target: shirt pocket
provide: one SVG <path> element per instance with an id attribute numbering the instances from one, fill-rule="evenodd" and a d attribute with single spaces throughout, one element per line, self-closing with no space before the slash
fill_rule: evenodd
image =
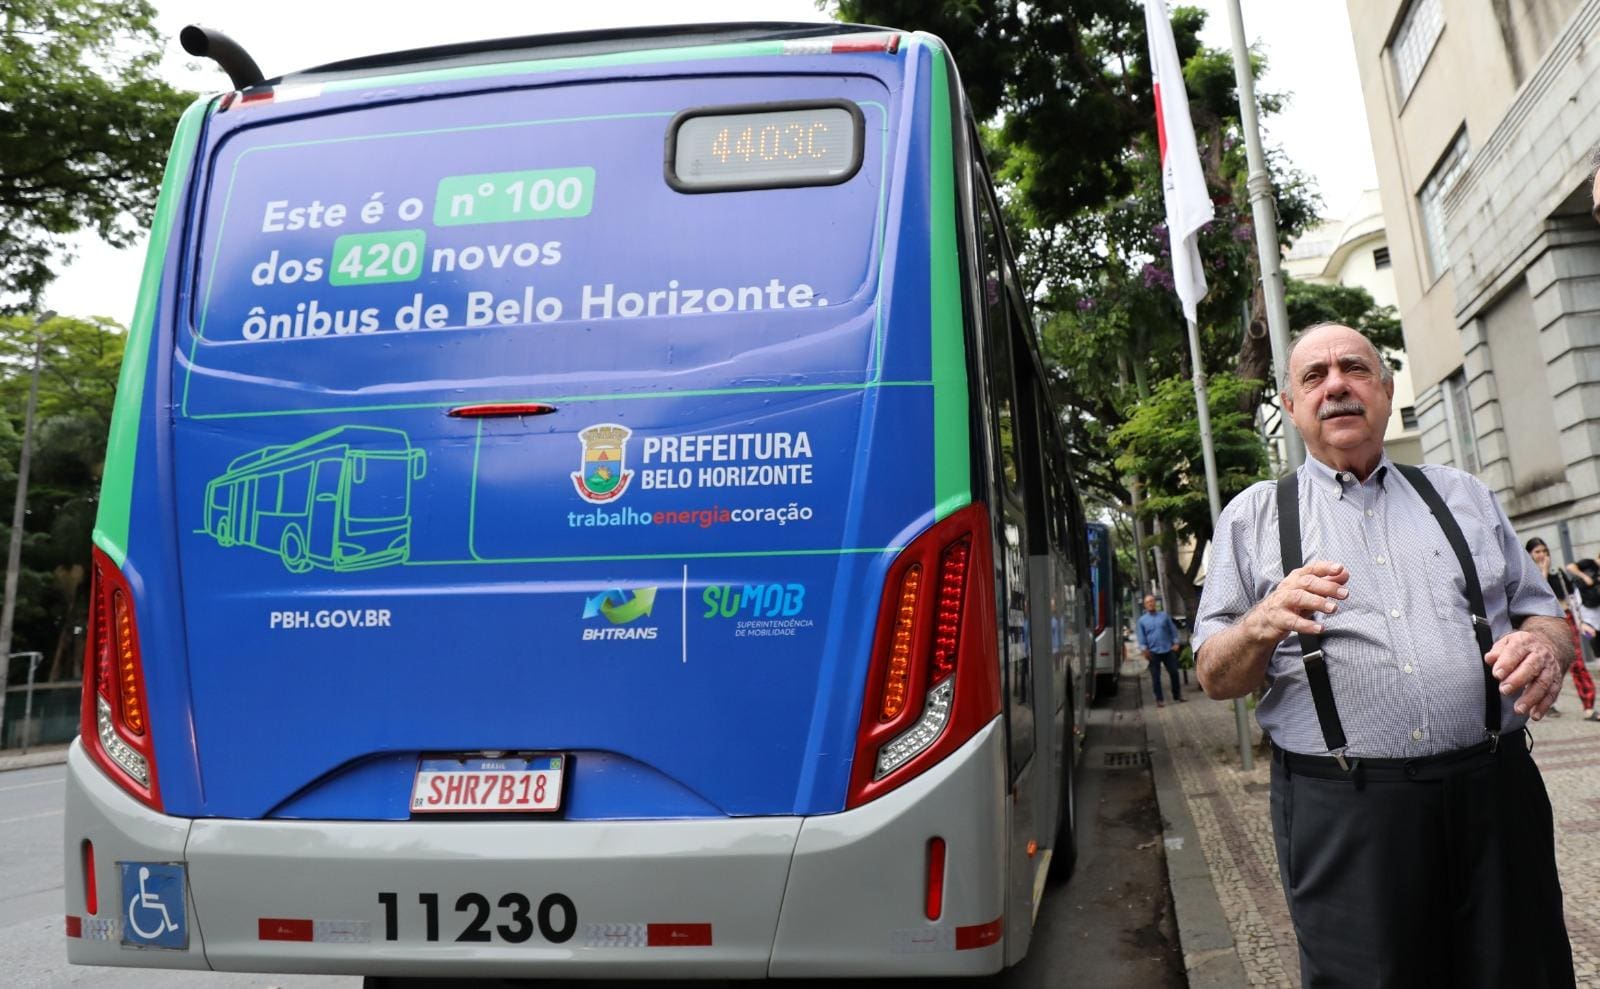
<path id="1" fill-rule="evenodd" d="M 1429 540 L 1422 550 L 1427 556 L 1428 581 L 1436 615 L 1441 621 L 1470 624 L 1471 620 L 1464 576 L 1458 559 L 1442 529 L 1436 529 L 1436 538 Z M 1506 609 L 1504 585 L 1506 566 L 1499 542 L 1491 528 L 1486 528 L 1473 519 L 1457 516 L 1482 593 L 1487 618 Z"/>

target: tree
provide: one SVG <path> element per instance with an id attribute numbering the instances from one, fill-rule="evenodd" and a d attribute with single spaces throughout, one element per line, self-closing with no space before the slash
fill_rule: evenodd
<path id="1" fill-rule="evenodd" d="M 1000 191 L 1039 329 L 1039 341 L 1079 479 L 1097 500 L 1129 506 L 1129 471 L 1147 487 L 1143 513 L 1167 524 L 1162 547 L 1170 573 L 1189 576 L 1173 589 L 1192 603 L 1197 595 L 1192 580 L 1211 531 L 1194 409 L 1186 328 L 1172 282 L 1142 5 L 1128 0 L 939 0 L 840 0 L 844 18 L 928 30 L 946 41 L 959 65 Z M 1205 12 L 1178 6 L 1171 13 L 1204 171 L 1217 215 L 1199 238 L 1210 291 L 1199 310 L 1200 360 L 1211 382 L 1210 402 L 1224 498 L 1263 475 L 1267 464 L 1253 418 L 1263 396 L 1270 393 L 1271 352 L 1246 184 L 1247 172 L 1232 55 L 1199 45 Z M 1274 149 L 1267 150 L 1282 247 L 1315 220 L 1318 203 L 1310 181 Z M 1355 325 L 1382 329 L 1385 317 L 1357 296 L 1311 290 L 1297 298 L 1330 312 Z M 1258 93 L 1263 116 L 1282 109 L 1285 97 Z M 1187 566 L 1178 567 L 1178 543 L 1193 549 Z M 1266 60 L 1256 53 L 1252 67 L 1259 77 Z"/>
<path id="2" fill-rule="evenodd" d="M 116 383 L 125 339 L 121 326 L 106 319 L 81 320 L 58 317 L 43 324 L 38 400 L 13 645 L 15 651 L 40 651 L 47 659 L 39 674 L 46 680 L 67 679 L 80 673 L 76 634 L 85 624 L 91 539 Z M 29 317 L 0 318 L 0 427 L 0 503 L 8 507 L 0 527 L 0 547 L 10 543 L 9 508 L 15 499 L 18 461 L 33 357 L 33 319 Z"/>
<path id="3" fill-rule="evenodd" d="M 1153 128 L 1154 114 L 1142 6 L 1134 0 L 839 0 L 836 13 L 843 20 L 925 30 L 948 43 L 960 67 L 962 84 L 979 122 L 995 124 L 994 139 L 1025 154 L 1026 168 L 1014 176 L 1016 187 L 1044 226 L 1067 222 L 1081 212 L 1133 190 L 1133 177 L 1117 166 L 1132 138 Z M 1198 47 L 1193 30 L 1181 30 L 1179 40 L 1180 55 L 1192 54 Z"/>
<path id="4" fill-rule="evenodd" d="M 1184 579 L 1171 581 L 1173 588 L 1185 602 L 1185 614 L 1196 615 L 1199 595 L 1194 583 L 1202 563 L 1204 545 L 1212 530 L 1200 435 L 1191 380 L 1176 375 L 1158 383 L 1149 399 L 1137 403 L 1127 420 L 1111 434 L 1111 443 L 1119 452 L 1116 462 L 1122 472 L 1146 479 L 1147 495 L 1142 510 L 1169 523 L 1160 552 L 1168 554 L 1169 577 L 1176 574 Z M 1207 391 L 1220 496 L 1224 502 L 1266 475 L 1267 453 L 1250 414 L 1240 410 L 1240 400 L 1258 388 L 1258 383 L 1224 372 L 1208 378 Z M 1176 551 L 1180 544 L 1193 548 L 1187 561 L 1180 561 Z"/>
<path id="5" fill-rule="evenodd" d="M 0 296 L 16 300 L 10 311 L 30 306 L 53 276 L 52 260 L 65 252 L 65 237 L 88 228 L 116 247 L 130 244 L 151 219 L 172 132 L 184 107 L 194 96 L 155 78 L 161 48 L 150 0 L 6 0 L 0 7 L 0 134 Z"/>
<path id="6" fill-rule="evenodd" d="M 1400 321 L 1393 306 L 1377 306 L 1370 293 L 1361 287 L 1307 282 L 1289 278 L 1286 283 L 1285 299 L 1291 326 L 1302 329 L 1320 322 L 1337 322 L 1361 331 L 1381 352 L 1404 350 L 1404 343 Z M 1391 356 L 1391 363 L 1397 370 L 1400 364 Z"/>
<path id="7" fill-rule="evenodd" d="M 1153 133 L 1136 135 L 1121 160 L 1135 191 L 1050 229 L 1041 228 L 1019 203 L 1011 215 L 1023 219 L 1024 261 L 1036 272 L 1035 308 L 1042 325 L 1042 347 L 1054 371 L 1057 402 L 1080 413 L 1063 422 L 1088 481 L 1115 496 L 1127 477 L 1140 477 L 1146 490 L 1142 514 L 1162 524 L 1157 550 L 1165 556 L 1172 588 L 1192 612 L 1199 595 L 1193 583 L 1212 532 L 1194 403 L 1187 331 L 1173 287 L 1158 150 Z M 1239 126 L 1231 58 L 1224 52 L 1200 48 L 1185 62 L 1185 77 L 1204 169 L 1217 218 L 1200 233 L 1200 249 L 1210 290 L 1197 312 L 1202 362 L 1207 378 L 1223 500 L 1265 475 L 1267 462 L 1254 415 L 1264 396 L 1276 390 L 1269 382 L 1271 357 L 1246 183 L 1248 168 Z M 1308 179 L 1272 155 L 1281 238 L 1287 243 L 1315 218 L 1317 202 Z M 1180 30 L 1198 31 L 1200 12 L 1180 8 L 1174 17 Z M 1281 97 L 1263 98 L 1264 112 L 1282 106 Z M 1002 168 L 1002 175 L 1015 175 L 1014 155 Z M 1179 546 L 1192 551 L 1180 560 Z"/>

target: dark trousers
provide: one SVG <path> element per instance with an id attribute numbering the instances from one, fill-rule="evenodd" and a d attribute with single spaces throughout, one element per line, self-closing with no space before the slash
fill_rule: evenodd
<path id="1" fill-rule="evenodd" d="M 1155 699 L 1159 702 L 1164 700 L 1160 674 L 1163 664 L 1170 677 L 1172 693 L 1175 699 L 1182 698 L 1177 650 L 1161 653 L 1152 651 L 1148 663 L 1148 669 L 1152 682 Z"/>
<path id="2" fill-rule="evenodd" d="M 1572 987 L 1574 972 L 1554 854 L 1552 811 L 1542 778 L 1526 747 L 1525 734 L 1506 737 L 1496 752 L 1418 760 L 1369 760 L 1349 774 L 1328 760 L 1309 760 L 1273 751 L 1271 810 L 1280 874 L 1300 948 L 1304 987 L 1485 987 Z"/>

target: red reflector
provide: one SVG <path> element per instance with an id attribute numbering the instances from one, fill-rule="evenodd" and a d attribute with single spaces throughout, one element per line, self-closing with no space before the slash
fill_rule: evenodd
<path id="1" fill-rule="evenodd" d="M 94 852 L 92 842 L 86 839 L 82 843 L 86 912 L 91 915 L 97 914 L 98 910 Z"/>
<path id="2" fill-rule="evenodd" d="M 943 883 L 944 879 L 946 843 L 941 837 L 934 837 L 929 840 L 927 853 L 928 865 L 925 916 L 930 920 L 936 920 L 942 915 Z"/>
<path id="3" fill-rule="evenodd" d="M 273 101 L 274 95 L 274 91 L 270 89 L 265 90 L 259 90 L 242 94 L 238 101 L 240 105 L 267 102 Z"/>
<path id="4" fill-rule="evenodd" d="M 647 944 L 653 947 L 669 947 L 712 946 L 712 925 L 708 923 L 670 924 L 647 924 Z"/>
<path id="5" fill-rule="evenodd" d="M 957 927 L 955 931 L 957 951 L 987 947 L 999 941 L 1003 927 L 1002 918 L 997 918 L 987 923 L 961 927 Z"/>
<path id="6" fill-rule="evenodd" d="M 313 922 L 307 919 L 260 918 L 258 922 L 258 939 L 264 941 L 300 941 L 309 942 L 313 941 Z"/>
<path id="7" fill-rule="evenodd" d="M 870 52 L 878 52 L 897 53 L 901 37 L 897 34 L 885 35 L 868 35 L 864 37 L 838 40 L 834 41 L 831 47 L 831 53 Z"/>
<path id="8" fill-rule="evenodd" d="M 469 418 L 526 416 L 543 415 L 557 412 L 556 406 L 540 403 L 487 403 L 483 404 L 456 407 L 449 410 L 447 414 L 452 417 Z"/>
<path id="9" fill-rule="evenodd" d="M 65 917 L 65 932 L 67 937 L 72 938 L 81 938 L 82 934 L 82 917 L 74 916 L 69 915 Z"/>

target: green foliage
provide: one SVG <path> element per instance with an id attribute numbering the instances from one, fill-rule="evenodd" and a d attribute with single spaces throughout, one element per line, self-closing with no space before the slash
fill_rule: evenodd
<path id="1" fill-rule="evenodd" d="M 1112 432 L 1111 441 L 1119 451 L 1116 464 L 1121 471 L 1145 478 L 1148 486 L 1144 509 L 1175 524 L 1177 539 L 1193 539 L 1201 546 L 1212 532 L 1198 417 L 1192 379 L 1176 375 L 1156 383 L 1149 398 L 1137 404 L 1125 422 Z M 1257 384 L 1220 372 L 1207 380 L 1208 405 L 1221 499 L 1225 502 L 1251 484 L 1265 478 L 1268 464 L 1265 449 L 1255 429 L 1251 416 L 1238 408 L 1240 398 L 1247 395 Z"/>
<path id="2" fill-rule="evenodd" d="M 1097 451 L 1118 450 L 1113 433 L 1145 403 L 1151 382 L 1191 374 L 1187 330 L 1173 285 L 1158 149 L 1153 135 L 1140 135 L 1121 159 L 1136 191 L 1051 230 L 1039 227 L 1036 218 L 1013 206 L 1010 218 L 1024 227 L 1020 253 L 1033 283 L 1047 360 L 1060 366 L 1055 396 L 1059 404 L 1085 414 L 1065 426 L 1091 484 L 1109 500 L 1130 502 L 1123 467 Z M 1231 60 L 1223 51 L 1198 50 L 1185 67 L 1202 161 L 1212 193 L 1216 218 L 1199 236 L 1209 291 L 1198 312 L 1203 365 L 1210 376 L 1228 372 L 1253 384 L 1231 394 L 1241 414 L 1254 411 L 1271 365 L 1264 332 L 1251 333 L 1242 313 L 1260 311 L 1254 229 L 1245 186 L 1248 168 L 1238 121 Z M 1280 157 L 1275 160 L 1280 240 L 1287 242 L 1314 219 L 1317 203 L 1306 176 L 1285 166 Z M 1163 515 L 1180 492 L 1165 490 L 1158 478 L 1146 477 L 1151 498 L 1144 507 L 1147 515 Z M 1211 531 L 1208 518 L 1194 533 L 1203 543 Z"/>
<path id="3" fill-rule="evenodd" d="M 88 588 L 86 575 L 109 424 L 124 341 L 123 328 L 108 320 L 80 320 L 57 317 L 40 327 L 40 367 L 13 651 L 38 650 L 47 658 L 39 674 L 44 679 L 70 678 L 78 671 L 77 631 L 83 626 Z M 8 545 L 34 354 L 34 320 L 30 317 L 0 318 L 0 400 L 6 413 L 0 419 L 0 545 Z"/>
<path id="4" fill-rule="evenodd" d="M 161 50 L 149 0 L 5 0 L 0 25 L 0 184 L 0 295 L 34 300 L 52 277 L 52 257 L 61 254 L 66 236 L 89 228 L 117 247 L 132 243 L 151 217 L 173 128 L 192 95 L 175 89 L 155 76 Z"/>
<path id="5" fill-rule="evenodd" d="M 1169 523 L 1167 535 L 1195 539 L 1187 574 L 1192 578 L 1211 530 L 1194 408 L 1186 327 L 1174 291 L 1142 4 L 1129 0 L 838 0 L 841 18 L 930 32 L 949 45 L 975 113 L 1041 335 L 1039 342 L 1077 474 L 1091 501 L 1130 505 L 1129 475 L 1143 477 L 1146 515 Z M 1247 181 L 1248 171 L 1231 53 L 1203 47 L 1197 38 L 1206 12 L 1181 5 L 1170 10 L 1201 161 L 1217 215 L 1198 242 L 1210 291 L 1197 313 L 1202 364 L 1211 383 L 1210 400 L 1224 499 L 1263 474 L 1267 457 L 1252 422 L 1272 367 Z M 1273 185 L 1280 247 L 1316 221 L 1319 203 L 1310 179 L 1270 147 L 1265 153 Z M 1399 339 L 1397 322 L 1358 296 L 1313 293 L 1299 297 L 1386 341 Z M 1262 117 L 1282 110 L 1286 96 L 1257 90 Z M 1258 79 L 1267 68 L 1263 54 L 1254 53 L 1251 66 Z"/>
<path id="6" fill-rule="evenodd" d="M 1320 322 L 1337 322 L 1359 330 L 1381 351 L 1399 351 L 1405 349 L 1400 320 L 1393 306 L 1377 306 L 1370 294 L 1361 287 L 1311 283 L 1290 278 L 1286 280 L 1285 299 L 1291 326 L 1300 330 Z M 1390 356 L 1390 363 L 1397 371 L 1400 366 L 1399 359 Z"/>
<path id="7" fill-rule="evenodd" d="M 1046 224 L 1066 222 L 1079 212 L 1131 191 L 1133 178 L 1117 165 L 1133 136 L 1153 129 L 1154 108 L 1141 3 L 1129 0 L 839 0 L 837 14 L 842 20 L 926 31 L 947 42 L 961 70 L 961 81 L 979 122 L 998 122 L 998 136 L 1005 146 L 1026 153 L 1014 188 Z M 1180 40 L 1180 54 L 1189 54 L 1197 47 L 1191 29 Z"/>

